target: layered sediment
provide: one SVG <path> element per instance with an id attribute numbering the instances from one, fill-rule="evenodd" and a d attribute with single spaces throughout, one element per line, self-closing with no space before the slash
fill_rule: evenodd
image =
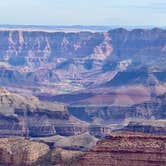
<path id="1" fill-rule="evenodd" d="M 0 138 L 0 164 L 4 165 L 13 166 L 21 166 L 19 165 L 29 166 L 36 162 L 38 159 L 49 152 L 49 148 L 46 144 L 30 141 L 26 139 L 22 138 Z"/>
<path id="2" fill-rule="evenodd" d="M 104 165 L 111 166 L 138 166 L 142 165 L 151 166 L 164 166 L 166 163 L 166 137 L 141 134 L 119 134 L 117 135 L 111 136 L 104 140 L 98 142 L 96 146 L 89 152 L 79 159 L 77 163 L 75 163 L 75 165 L 80 166 L 89 166 L 93 165 L 98 166 Z"/>

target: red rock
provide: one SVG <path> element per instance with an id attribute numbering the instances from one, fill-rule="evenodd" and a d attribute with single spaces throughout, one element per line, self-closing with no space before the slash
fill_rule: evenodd
<path id="1" fill-rule="evenodd" d="M 165 166 L 166 164 L 166 137 L 162 136 L 156 136 L 141 134 L 135 134 L 129 135 L 124 134 L 121 134 L 117 135 L 111 136 L 105 140 L 99 141 L 95 147 L 89 152 L 79 159 L 79 161 L 74 165 L 79 166 L 93 166 L 91 165 L 100 166 L 153 166 Z"/>

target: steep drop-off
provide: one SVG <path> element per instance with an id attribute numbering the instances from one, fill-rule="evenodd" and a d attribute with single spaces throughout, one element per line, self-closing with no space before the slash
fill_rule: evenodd
<path id="1" fill-rule="evenodd" d="M 126 133 L 128 134 L 118 134 L 110 137 L 104 140 L 99 141 L 95 147 L 89 152 L 82 157 L 74 164 L 72 165 L 81 166 L 93 166 L 91 165 L 99 166 L 103 165 L 112 166 L 143 166 L 164 166 L 166 163 L 166 137 L 162 137 L 149 135 L 141 134 L 130 134 Z"/>
<path id="2" fill-rule="evenodd" d="M 6 136 L 24 136 L 28 137 L 30 136 L 34 137 L 45 136 L 51 136 L 59 134 L 60 135 L 73 135 L 82 133 L 87 131 L 87 124 L 82 122 L 75 118 L 69 115 L 69 113 L 68 113 L 65 105 L 58 103 L 56 103 L 42 102 L 35 97 L 31 96 L 24 96 L 6 91 L 8 90 L 1 89 L 0 92 L 0 135 L 1 137 Z"/>
<path id="3" fill-rule="evenodd" d="M 161 29 L 143 30 L 145 29 L 136 29 L 129 31 L 125 29 L 115 29 L 108 32 L 78 32 L 72 33 L 39 31 L 13 30 L 0 30 L 0 64 L 2 72 L 0 75 L 1 80 L 0 83 L 2 85 L 14 86 L 21 86 L 21 83 L 24 82 L 25 89 L 30 89 L 34 92 L 41 88 L 40 93 L 44 88 L 48 88 L 46 91 L 52 87 L 56 88 L 55 89 L 54 93 L 59 93 L 75 91 L 89 88 L 100 87 L 104 85 L 115 86 L 119 86 L 135 84 L 145 84 L 149 78 L 150 73 L 157 84 L 164 83 L 165 69 L 166 60 L 165 59 L 166 51 L 165 47 L 166 43 L 165 37 L 166 31 Z M 35 86 L 30 88 L 27 84 Z M 63 85 L 67 86 L 63 90 Z"/>
<path id="4" fill-rule="evenodd" d="M 2 164 L 4 166 L 19 166 L 23 165 L 25 166 L 29 166 L 36 162 L 41 157 L 49 152 L 49 148 L 46 144 L 30 141 L 23 138 L 1 138 L 0 141 L 0 164 Z"/>

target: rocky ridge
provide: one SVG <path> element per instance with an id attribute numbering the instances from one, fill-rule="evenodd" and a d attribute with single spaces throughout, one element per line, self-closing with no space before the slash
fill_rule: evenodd
<path id="1" fill-rule="evenodd" d="M 30 141 L 26 139 L 22 138 L 0 138 L 0 164 L 5 165 L 12 166 L 21 166 L 19 165 L 29 166 L 36 162 L 38 159 L 49 152 L 49 148 L 46 144 Z"/>
<path id="2" fill-rule="evenodd" d="M 165 63 L 165 46 L 166 42 L 164 37 L 166 33 L 166 31 L 161 29 L 148 29 L 150 30 L 140 29 L 128 30 L 120 28 L 118 29 L 114 29 L 107 32 L 77 32 L 73 33 L 37 31 L 15 30 L 1 30 L 0 33 L 1 42 L 0 47 L 0 57 L 2 74 L 1 72 L 0 77 L 1 79 L 0 84 L 4 86 L 19 88 L 21 87 L 34 93 L 49 92 L 56 94 L 59 93 L 69 93 L 75 91 L 90 89 L 95 87 L 99 88 L 103 86 L 118 86 L 138 84 L 145 85 L 153 83 L 158 86 L 159 85 L 164 88 Z"/>
<path id="3" fill-rule="evenodd" d="M 142 134 L 134 134 L 126 133 L 124 134 L 119 134 L 111 136 L 104 140 L 98 142 L 96 146 L 89 152 L 82 157 L 74 164 L 72 165 L 84 166 L 97 165 L 95 166 L 105 165 L 112 166 L 110 165 L 127 166 L 138 166 L 142 165 L 151 166 L 164 166 L 166 163 L 166 150 L 165 146 L 166 142 L 166 137 L 155 136 Z"/>
<path id="4" fill-rule="evenodd" d="M 35 97 L 33 96 L 23 96 L 18 94 L 12 93 L 9 92 L 3 89 L 1 89 L 0 94 L 0 120 L 1 118 L 0 127 L 0 135 L 1 137 L 6 136 L 24 136 L 28 137 L 31 136 L 35 137 L 44 136 L 50 136 L 58 134 L 61 135 L 73 135 L 82 133 L 87 131 L 87 124 L 82 122 L 75 118 L 69 115 L 66 108 L 63 104 L 57 103 L 42 102 Z"/>
<path id="5" fill-rule="evenodd" d="M 164 120 L 165 118 L 165 114 L 166 108 L 165 103 L 166 105 L 165 94 L 152 98 L 154 99 L 152 100 L 138 104 L 120 106 L 108 105 L 102 106 L 98 105 L 92 106 L 94 105 L 69 106 L 69 112 L 73 115 L 82 120 L 85 121 L 96 124 L 96 123 L 100 124 L 104 124 L 108 125 L 113 124 L 119 124 L 123 125 L 126 120 L 133 119 L 141 119 L 145 121 L 148 120 Z"/>

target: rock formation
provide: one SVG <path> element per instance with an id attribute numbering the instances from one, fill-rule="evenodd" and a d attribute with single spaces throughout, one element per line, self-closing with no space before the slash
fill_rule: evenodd
<path id="1" fill-rule="evenodd" d="M 72 165 L 83 166 L 89 166 L 93 165 L 98 166 L 104 165 L 111 166 L 138 166 L 142 165 L 151 166 L 164 166 L 166 163 L 166 137 L 155 136 L 142 134 L 119 134 L 111 136 L 110 137 L 104 140 L 98 142 L 96 146 L 89 152 L 82 157 L 74 164 Z"/>
<path id="2" fill-rule="evenodd" d="M 0 30 L 0 85 L 2 88 L 0 90 L 0 137 L 20 136 L 27 137 L 38 137 L 41 142 L 47 143 L 54 148 L 46 154 L 47 146 L 44 145 L 44 149 L 42 154 L 36 154 L 37 146 L 34 152 L 34 157 L 31 161 L 31 155 L 25 162 L 33 161 L 37 164 L 44 160 L 54 160 L 54 154 L 60 156 L 60 160 L 52 163 L 61 163 L 68 150 L 73 154 L 79 157 L 80 151 L 86 151 L 89 147 L 81 146 L 86 143 L 90 146 L 93 141 L 94 137 L 102 138 L 110 135 L 112 131 L 117 131 L 121 130 L 125 131 L 144 132 L 160 134 L 165 134 L 165 127 L 161 125 L 166 116 L 165 110 L 166 106 L 166 67 L 166 30 L 158 29 L 153 29 L 149 30 L 141 29 L 128 30 L 121 28 L 111 30 L 107 32 L 55 32 L 22 30 Z M 132 165 L 165 165 L 165 137 L 158 137 L 142 135 L 130 136 L 121 135 L 111 137 L 98 143 L 97 146 L 80 160 L 79 164 L 87 165 L 104 164 L 121 165 L 125 164 Z M 9 146 L 4 143 L 9 149 L 10 154 L 4 150 L 0 151 L 0 157 L 5 155 L 4 160 L 7 164 L 15 163 L 17 159 L 18 155 L 12 154 L 16 147 L 10 144 L 11 140 L 5 139 L 5 143 L 9 141 Z M 60 136 L 67 137 L 62 139 L 66 142 L 66 147 L 59 147 L 55 142 L 43 140 L 43 138 L 54 137 Z M 22 140 L 21 144 L 17 145 L 18 140 L 15 140 L 17 148 L 23 149 L 28 140 Z M 151 120 L 158 121 L 159 125 L 154 125 L 150 123 Z M 78 141 L 78 144 L 73 144 L 73 140 Z M 23 158 L 27 157 L 22 150 Z M 71 160 L 73 155 L 66 157 Z M 27 146 L 31 148 L 31 141 Z M 21 157 L 22 155 L 16 150 Z"/>
<path id="3" fill-rule="evenodd" d="M 0 75 L 0 85 L 20 88 L 20 86 L 33 92 L 43 92 L 44 88 L 47 93 L 51 88 L 51 92 L 57 93 L 70 92 L 90 88 L 106 86 L 120 86 L 138 84 L 149 85 L 152 81 L 156 85 L 165 86 L 160 82 L 165 83 L 165 59 L 164 57 L 166 52 L 165 46 L 166 42 L 164 37 L 166 33 L 165 30 L 159 29 L 146 30 L 142 29 L 137 29 L 129 31 L 125 29 L 115 29 L 108 32 L 98 32 L 94 33 L 90 32 L 77 32 L 73 33 L 55 32 L 36 31 L 16 30 L 1 30 L 0 33 L 0 67 L 2 71 Z M 64 88 L 63 85 L 67 85 Z M 52 89 L 54 87 L 54 92 Z"/>
<path id="4" fill-rule="evenodd" d="M 159 120 L 152 119 L 152 120 L 139 119 L 135 120 L 137 119 L 129 121 L 127 125 L 125 125 L 122 129 L 118 129 L 121 131 L 127 131 L 136 132 L 149 133 L 159 135 L 166 135 L 166 123 L 165 119 Z"/>
<path id="5" fill-rule="evenodd" d="M 0 141 L 0 164 L 4 165 L 13 166 L 21 166 L 19 165 L 29 166 L 36 162 L 39 158 L 43 156 L 49 152 L 49 148 L 46 144 L 30 141 L 23 138 L 1 138 Z"/>
<path id="6" fill-rule="evenodd" d="M 82 120 L 93 123 L 106 124 L 119 124 L 119 123 L 123 124 L 126 120 L 131 119 L 136 119 L 151 120 L 155 120 L 165 119 L 166 103 L 166 94 L 165 94 L 154 97 L 153 100 L 152 100 L 138 104 L 119 106 L 110 105 L 110 106 L 105 105 L 105 106 L 96 105 L 96 106 L 91 105 L 71 106 L 69 108 L 69 112 L 73 115 Z"/>
<path id="7" fill-rule="evenodd" d="M 6 136 L 24 136 L 28 137 L 30 136 L 34 137 L 45 136 L 52 136 L 57 134 L 62 135 L 74 135 L 86 132 L 87 130 L 87 124 L 84 123 L 69 115 L 66 108 L 63 104 L 57 103 L 42 102 L 35 97 L 31 96 L 24 96 L 13 93 L 11 93 L 1 88 L 0 93 L 0 135 L 1 137 Z"/>

